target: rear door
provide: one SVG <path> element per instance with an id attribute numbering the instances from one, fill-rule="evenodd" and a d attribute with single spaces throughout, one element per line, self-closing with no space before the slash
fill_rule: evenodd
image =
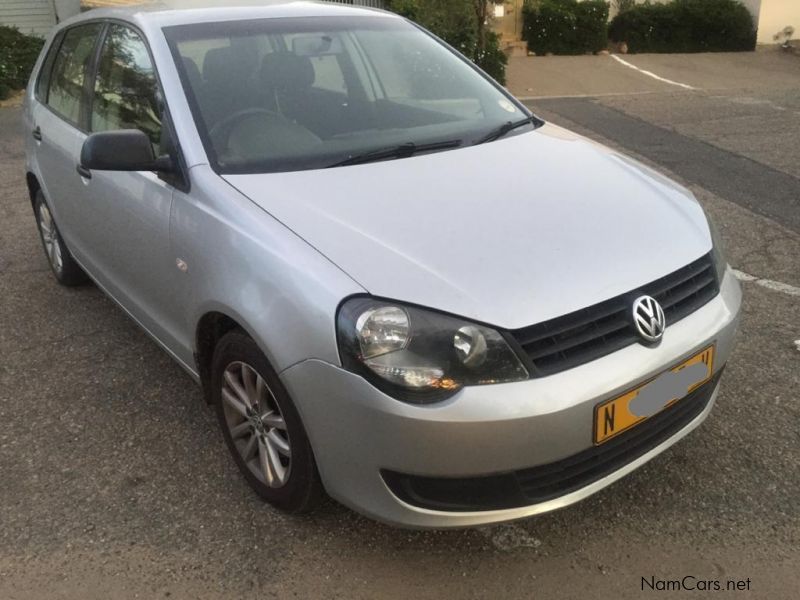
<path id="1" fill-rule="evenodd" d="M 85 135 L 83 131 L 86 119 L 86 90 L 87 74 L 103 25 L 97 21 L 69 28 L 54 40 L 54 44 L 43 65 L 36 89 L 36 101 L 32 106 L 32 135 L 34 139 L 33 153 L 43 191 L 62 235 L 73 254 L 83 263 L 86 254 L 85 242 L 78 234 L 82 220 L 82 198 L 85 186 L 76 171 L 80 146 Z"/>

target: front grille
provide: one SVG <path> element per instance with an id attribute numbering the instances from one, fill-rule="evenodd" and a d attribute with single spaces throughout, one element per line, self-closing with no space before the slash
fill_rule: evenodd
<path id="1" fill-rule="evenodd" d="M 532 376 L 539 377 L 553 374 L 596 359 L 639 341 L 632 324 L 630 313 L 632 300 L 638 295 L 649 295 L 655 298 L 663 308 L 668 326 L 690 314 L 708 302 L 718 294 L 719 287 L 711 254 L 707 254 L 679 270 L 628 293 L 560 317 L 511 332 L 513 336 L 528 356 L 532 364 Z"/>
<path id="2" fill-rule="evenodd" d="M 651 450 L 680 431 L 700 414 L 708 404 L 722 372 L 721 368 L 710 380 L 673 405 L 636 426 L 604 443 L 556 462 L 519 471 L 467 478 L 435 478 L 407 475 L 389 471 L 382 471 L 383 478 L 394 494 L 406 503 L 423 508 L 455 512 L 493 510 L 526 506 L 550 500 L 580 489 L 618 470 Z"/>

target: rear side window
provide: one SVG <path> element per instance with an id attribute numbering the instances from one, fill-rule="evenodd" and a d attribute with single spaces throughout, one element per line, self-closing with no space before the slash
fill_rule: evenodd
<path id="1" fill-rule="evenodd" d="M 53 64 L 58 53 L 62 41 L 63 35 L 59 33 L 53 41 L 42 64 L 36 84 L 35 93 L 35 98 L 41 102 L 46 102 L 51 74 L 52 74 Z"/>
<path id="2" fill-rule="evenodd" d="M 91 130 L 96 132 L 123 129 L 137 129 L 146 133 L 155 147 L 159 145 L 161 134 L 161 105 L 156 76 L 146 45 L 137 32 L 126 26 L 113 24 L 109 28 L 100 54 L 93 96 L 91 119 Z"/>
<path id="3" fill-rule="evenodd" d="M 80 119 L 80 108 L 87 68 L 92 56 L 97 37 L 102 27 L 101 23 L 92 23 L 70 29 L 65 34 L 63 40 L 55 57 L 47 96 L 47 104 L 55 111 L 73 123 L 78 123 Z"/>

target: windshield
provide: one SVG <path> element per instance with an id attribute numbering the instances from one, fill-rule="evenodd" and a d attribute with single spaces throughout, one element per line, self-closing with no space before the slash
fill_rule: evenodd
<path id="1" fill-rule="evenodd" d="M 187 25 L 164 29 L 211 164 L 219 173 L 259 173 L 321 168 L 357 162 L 354 158 L 371 152 L 380 160 L 406 157 L 417 151 L 441 151 L 475 143 L 507 123 L 516 122 L 529 116 L 525 109 L 453 52 L 413 25 L 399 18 L 372 17 L 281 18 Z M 392 154 L 390 150 L 401 145 L 402 150 Z M 531 129 L 523 126 L 513 132 Z"/>

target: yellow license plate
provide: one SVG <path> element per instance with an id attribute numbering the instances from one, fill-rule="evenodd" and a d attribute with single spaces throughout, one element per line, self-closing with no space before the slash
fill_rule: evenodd
<path id="1" fill-rule="evenodd" d="M 712 345 L 678 365 L 664 372 L 647 382 L 617 397 L 599 404 L 595 407 L 594 424 L 594 444 L 598 445 L 639 424 L 655 414 L 667 408 L 710 379 L 713 372 L 714 346 Z"/>

